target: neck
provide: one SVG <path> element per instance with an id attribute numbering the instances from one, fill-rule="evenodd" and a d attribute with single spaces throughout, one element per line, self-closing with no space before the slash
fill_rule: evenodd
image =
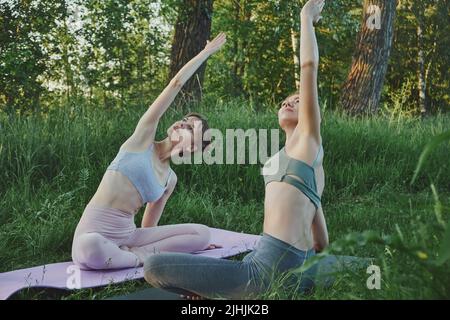
<path id="1" fill-rule="evenodd" d="M 169 138 L 170 137 L 166 137 L 164 140 L 155 142 L 155 149 L 159 159 L 163 164 L 167 164 L 170 162 L 171 154 L 172 151 L 175 145 L 172 142 Z"/>
<path id="2" fill-rule="evenodd" d="M 286 145 L 287 145 L 291 138 L 294 132 L 295 128 L 295 126 L 291 126 L 283 128 L 284 131 L 286 135 Z"/>

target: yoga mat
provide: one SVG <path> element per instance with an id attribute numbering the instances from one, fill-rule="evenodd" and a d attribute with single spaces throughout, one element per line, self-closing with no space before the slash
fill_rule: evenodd
<path id="1" fill-rule="evenodd" d="M 5 300 L 18 290 L 31 287 L 44 287 L 66 289 L 76 289 L 97 287 L 132 280 L 143 278 L 143 271 L 142 267 L 116 270 L 105 270 L 91 271 L 81 270 L 71 262 L 62 262 L 2 273 L 0 273 L 0 300 Z M 195 253 L 200 255 L 217 258 L 223 258 L 230 257 L 245 252 L 253 250 L 260 236 L 223 230 L 222 229 L 210 228 L 212 233 L 211 243 L 220 245 L 224 248 L 203 251 Z"/>

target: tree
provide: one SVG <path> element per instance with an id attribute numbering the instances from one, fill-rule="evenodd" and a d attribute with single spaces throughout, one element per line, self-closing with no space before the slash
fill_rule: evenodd
<path id="1" fill-rule="evenodd" d="M 113 0 L 79 0 L 84 7 L 83 24 L 81 35 L 84 40 L 80 61 L 82 77 L 88 90 L 90 98 L 102 99 L 104 105 L 110 107 L 131 102 L 143 103 L 149 99 L 150 95 L 160 91 L 166 76 L 166 58 L 168 54 L 168 32 L 163 32 L 164 24 L 161 20 L 161 7 L 152 0 L 121 1 Z"/>
<path id="2" fill-rule="evenodd" d="M 244 92 L 244 86 L 242 78 L 243 78 L 245 71 L 245 62 L 244 55 L 249 39 L 245 35 L 245 26 L 250 20 L 252 12 L 251 11 L 251 7 L 248 0 L 237 0 L 233 2 L 233 10 L 235 23 L 232 26 L 234 35 L 231 40 L 232 44 L 233 64 L 231 73 L 233 84 L 231 92 L 234 96 L 238 96 Z"/>
<path id="3" fill-rule="evenodd" d="M 213 0 L 184 0 L 180 5 L 172 44 L 171 59 L 169 75 L 169 80 L 173 78 L 182 67 L 202 50 L 206 44 L 206 41 L 210 38 L 213 7 Z M 198 101 L 201 100 L 203 82 L 206 65 L 205 63 L 185 85 L 182 90 L 182 95 L 187 101 L 194 100 Z"/>
<path id="4" fill-rule="evenodd" d="M 373 114 L 377 112 L 392 46 L 392 43 L 397 0 L 364 0 L 363 17 L 360 31 L 357 37 L 356 46 L 349 74 L 342 91 L 341 104 L 344 110 L 350 114 Z"/>
<path id="5" fill-rule="evenodd" d="M 45 72 L 51 55 L 43 49 L 43 43 L 47 41 L 52 29 L 56 28 L 56 20 L 65 19 L 66 7 L 63 0 L 49 2 L 43 1 L 36 1 L 4 2 L 0 3 L 0 104 L 5 105 L 8 113 L 12 113 L 16 110 L 26 111 L 30 110 L 39 110 L 41 94 L 45 91 L 40 76 Z"/>
<path id="6" fill-rule="evenodd" d="M 64 17 L 57 22 L 55 27 L 49 32 L 49 36 L 43 39 L 42 44 L 45 51 L 49 53 L 50 57 L 46 64 L 48 66 L 42 76 L 44 80 L 44 86 L 53 88 L 50 90 L 52 97 L 57 97 L 57 92 L 66 97 L 66 101 L 70 101 L 77 98 L 80 95 L 79 88 L 80 81 L 79 76 L 79 50 L 80 44 L 77 38 L 77 29 L 75 28 L 78 17 L 75 4 L 64 7 Z M 46 97 L 51 96 L 47 94 Z"/>
<path id="7" fill-rule="evenodd" d="M 389 98 L 407 94 L 401 107 L 397 112 L 404 114 L 425 116 L 440 111 L 449 111 L 450 97 L 448 93 L 450 82 L 448 70 L 450 63 L 450 55 L 448 55 L 448 49 L 450 45 L 450 36 L 448 20 L 450 13 L 450 0 L 402 0 L 397 8 L 397 13 L 394 40 L 395 44 L 391 55 L 386 80 L 389 90 L 386 97 L 388 98 L 386 106 L 392 113 L 395 108 L 395 99 Z"/>
<path id="8" fill-rule="evenodd" d="M 429 109 L 427 101 L 426 93 L 427 91 L 425 75 L 425 55 L 424 40 L 425 22 L 424 15 L 425 7 L 423 1 L 415 1 L 417 6 L 414 6 L 412 10 L 417 18 L 417 38 L 418 54 L 417 58 L 418 68 L 418 78 L 419 100 L 420 109 L 422 117 L 423 117 L 429 114 Z"/>
<path id="9" fill-rule="evenodd" d="M 292 25 L 290 30 L 292 46 L 293 63 L 294 67 L 294 72 L 295 84 L 296 88 L 300 88 L 300 56 L 299 52 L 300 48 L 300 35 L 299 31 L 300 27 L 299 20 L 299 13 L 300 9 L 296 3 L 293 4 L 295 5 L 290 11 L 290 17 Z M 304 2 L 302 1 L 302 7 Z"/>

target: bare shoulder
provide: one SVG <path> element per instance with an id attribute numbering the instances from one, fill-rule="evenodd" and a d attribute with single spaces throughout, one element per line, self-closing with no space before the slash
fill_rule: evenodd
<path id="1" fill-rule="evenodd" d="M 131 152 L 141 152 L 146 150 L 151 146 L 152 142 L 149 138 L 146 140 L 134 134 L 130 137 L 121 145 L 120 150 Z"/>

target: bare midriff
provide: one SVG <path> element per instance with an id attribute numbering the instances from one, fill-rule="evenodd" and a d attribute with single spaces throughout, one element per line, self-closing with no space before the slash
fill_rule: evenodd
<path id="1" fill-rule="evenodd" d="M 268 234 L 288 243 L 301 250 L 310 250 L 313 246 L 313 239 L 311 226 L 316 212 L 316 208 L 309 198 L 304 195 L 300 190 L 288 183 L 274 181 L 267 184 L 265 190 L 264 215 L 264 224 L 263 231 Z M 323 166 L 315 168 L 317 185 L 320 196 L 324 187 L 324 177 Z"/>
<path id="2" fill-rule="evenodd" d="M 107 170 L 104 175 L 95 194 L 90 201 L 88 205 L 104 207 L 117 209 L 134 214 L 143 206 L 142 199 L 139 193 L 127 177 L 118 171 L 111 170 Z"/>

